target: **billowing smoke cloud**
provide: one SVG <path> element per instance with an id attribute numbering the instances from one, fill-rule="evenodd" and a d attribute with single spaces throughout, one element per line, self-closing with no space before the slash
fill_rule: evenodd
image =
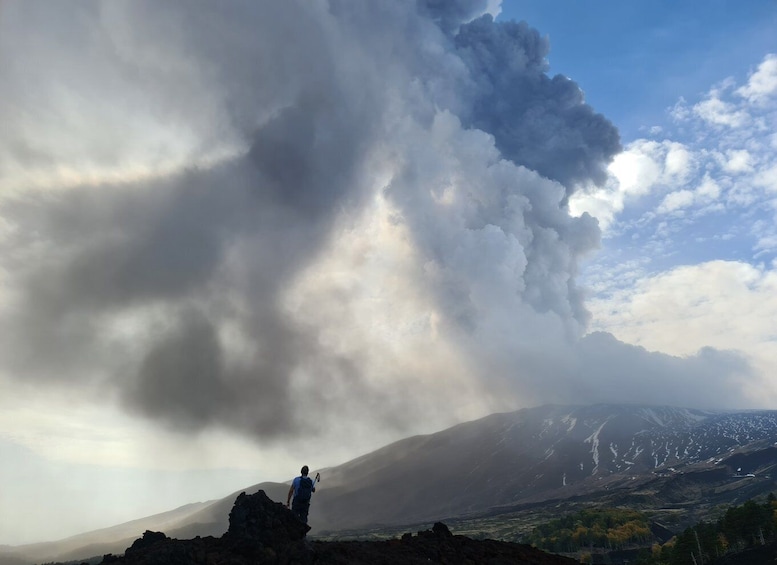
<path id="1" fill-rule="evenodd" d="M 616 128 L 584 102 L 582 92 L 576 83 L 559 74 L 551 78 L 546 75 L 549 41 L 524 22 L 507 22 L 497 26 L 490 15 L 485 15 L 462 26 L 454 40 L 457 53 L 468 66 L 474 83 L 475 94 L 470 112 L 464 116 L 465 124 L 494 134 L 497 146 L 506 158 L 537 171 L 545 177 L 559 181 L 570 191 L 587 182 L 602 183 L 606 178 L 606 165 L 614 154 L 621 150 Z"/>
<path id="2" fill-rule="evenodd" d="M 648 378 L 652 370 L 692 375 L 711 370 L 725 392 L 729 376 L 749 370 L 740 362 L 671 360 L 593 337 L 580 342 L 588 317 L 575 278 L 580 258 L 598 247 L 599 229 L 592 217 L 571 218 L 565 202 L 577 185 L 602 181 L 606 164 L 620 148 L 616 128 L 584 103 L 579 87 L 567 77 L 547 77 L 547 41 L 525 24 L 494 22 L 484 1 L 291 1 L 270 3 L 121 2 L 67 6 L 12 1 L 0 22 L 1 118 L 8 125 L 0 142 L 0 171 L 14 187 L 2 200 L 1 371 L 10 377 L 81 388 L 119 401 L 130 410 L 186 430 L 223 425 L 267 440 L 309 431 L 311 420 L 324 424 L 322 433 L 384 427 L 410 430 L 423 421 L 446 423 L 490 409 L 547 401 L 628 399 L 635 358 Z M 621 376 L 617 395 L 611 395 L 614 372 Z M 693 392 L 666 400 L 693 402 Z"/>

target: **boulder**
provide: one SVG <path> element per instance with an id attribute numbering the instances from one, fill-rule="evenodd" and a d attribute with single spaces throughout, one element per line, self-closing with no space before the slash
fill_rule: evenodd
<path id="1" fill-rule="evenodd" d="M 163 532 L 153 532 L 147 529 L 143 534 L 141 538 L 135 540 L 131 546 L 125 550 L 125 555 L 132 555 L 133 553 L 137 553 L 160 542 L 166 541 L 170 539 Z"/>
<path id="2" fill-rule="evenodd" d="M 264 491 L 260 490 L 252 495 L 248 495 L 244 492 L 237 497 L 229 516 L 229 528 L 223 538 L 231 540 L 244 540 L 272 548 L 281 548 L 291 543 L 303 540 L 310 527 L 297 519 L 283 504 L 272 501 Z"/>

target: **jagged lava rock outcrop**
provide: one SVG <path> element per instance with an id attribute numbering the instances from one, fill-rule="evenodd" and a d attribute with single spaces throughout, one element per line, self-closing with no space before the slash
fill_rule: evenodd
<path id="1" fill-rule="evenodd" d="M 106 555 L 101 563 L 164 565 L 227 564 L 301 564 L 313 562 L 311 552 L 304 539 L 309 527 L 298 520 L 282 504 L 274 502 L 262 490 L 252 495 L 239 494 L 229 516 L 229 530 L 220 538 L 208 537 L 185 540 L 170 539 L 164 533 L 147 531 L 127 549 L 123 557 Z"/>
<path id="2" fill-rule="evenodd" d="M 244 492 L 238 495 L 229 517 L 229 528 L 223 539 L 227 541 L 249 542 L 263 546 L 276 548 L 284 546 L 291 542 L 298 542 L 304 538 L 310 527 L 296 519 L 282 504 L 274 502 L 266 495 L 264 491 L 260 490 L 255 495 L 248 495 Z"/>
<path id="3" fill-rule="evenodd" d="M 453 535 L 443 523 L 436 523 L 431 531 L 420 531 L 417 535 L 405 534 L 401 539 L 367 542 L 323 542 L 314 544 L 314 563 L 333 565 L 390 565 L 401 564 L 418 565 L 434 563 L 453 565 L 463 564 L 472 565 L 570 565 L 578 562 L 565 557 L 546 553 L 527 545 L 491 540 L 475 540 L 462 536 Z"/>
<path id="4" fill-rule="evenodd" d="M 410 565 L 436 563 L 452 565 L 461 564 L 479 564 L 570 565 L 576 562 L 567 558 L 545 553 L 526 545 L 490 540 L 474 540 L 452 534 L 444 524 L 436 523 L 431 531 L 420 532 L 416 535 L 406 534 L 400 539 L 374 542 L 343 541 L 339 542 L 309 541 L 304 538 L 310 527 L 299 522 L 284 505 L 270 500 L 262 490 L 253 495 L 239 494 L 229 517 L 229 530 L 220 538 L 208 537 L 185 540 L 170 539 L 164 533 L 147 531 L 127 549 L 124 556 L 105 555 L 102 564 L 143 565 L 311 565 L 315 564 L 346 565 L 366 564 L 384 565 L 402 563 Z"/>

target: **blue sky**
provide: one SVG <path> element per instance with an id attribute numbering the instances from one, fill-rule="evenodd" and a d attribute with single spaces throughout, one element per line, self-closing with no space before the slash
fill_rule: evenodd
<path id="1" fill-rule="evenodd" d="M 686 1 L 635 2 L 550 0 L 546 2 L 511 0 L 502 3 L 501 18 L 525 20 L 551 40 L 550 73 L 562 73 L 578 82 L 586 94 L 587 101 L 613 121 L 625 139 L 632 139 L 640 135 L 642 130 L 666 119 L 666 109 L 674 105 L 680 96 L 691 99 L 707 91 L 710 86 L 730 76 L 743 80 L 748 71 L 760 62 L 766 52 L 774 52 L 774 31 L 777 24 L 777 6 L 773 0 L 758 0 L 744 4 L 728 0 L 716 0 L 702 4 Z"/>
<path id="2" fill-rule="evenodd" d="M 57 4 L 22 1 L 4 3 L 0 20 L 0 482 L 17 484 L 0 506 L 0 545 L 52 539 L 215 497 L 263 480 L 287 480 L 303 456 L 312 469 L 334 465 L 406 435 L 428 432 L 496 411 L 550 402 L 642 401 L 695 407 L 777 408 L 777 2 L 504 0 L 497 21 L 523 20 L 550 40 L 549 75 L 563 74 L 579 84 L 587 102 L 619 130 L 622 147 L 596 186 L 594 174 L 567 173 L 570 217 L 559 177 L 547 178 L 520 164 L 531 149 L 482 130 L 499 121 L 477 116 L 473 99 L 495 86 L 483 83 L 497 70 L 477 58 L 477 51 L 455 51 L 444 34 L 415 11 L 416 2 L 344 3 L 351 8 L 331 15 L 325 3 L 189 5 L 151 2 Z M 549 152 L 578 133 L 591 171 L 608 152 L 609 129 L 583 108 L 586 120 L 552 131 L 563 120 L 547 121 Z M 608 332 L 617 339 L 618 359 L 598 367 L 591 332 Z M 545 87 L 533 68 L 518 68 L 525 86 L 549 98 L 570 94 Z M 650 351 L 655 365 L 633 367 L 634 345 Z M 53 509 L 29 503 L 55 491 L 62 503 Z M 553 155 L 539 155 L 547 176 L 554 176 Z M 530 34 L 514 55 L 531 60 Z M 553 103 L 531 99 L 544 112 L 553 114 Z"/>

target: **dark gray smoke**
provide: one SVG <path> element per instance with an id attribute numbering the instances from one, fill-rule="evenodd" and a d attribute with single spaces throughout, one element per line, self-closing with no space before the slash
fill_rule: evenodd
<path id="1" fill-rule="evenodd" d="M 602 182 L 605 166 L 619 148 L 616 128 L 584 103 L 579 87 L 565 77 L 547 77 L 547 41 L 524 23 L 492 21 L 484 1 L 288 2 L 122 2 L 68 6 L 11 1 L 0 24 L 0 117 L 8 125 L 0 139 L 0 172 L 14 184 L 0 204 L 2 373 L 9 377 L 77 387 L 185 431 L 223 425 L 265 440 L 300 434 L 314 421 L 330 437 L 384 427 L 409 431 L 422 422 L 445 423 L 489 409 L 560 399 L 567 389 L 571 401 L 612 398 L 610 375 L 597 387 L 597 373 L 608 361 L 577 351 L 588 317 L 575 278 L 580 258 L 598 247 L 599 231 L 592 217 L 571 218 L 565 204 L 579 184 Z M 632 348 L 607 345 L 625 371 L 617 398 L 628 396 Z M 702 365 L 717 374 L 722 391 L 729 375 L 748 371 L 741 363 Z M 665 358 L 638 352 L 645 373 L 666 368 Z M 536 382 L 551 373 L 558 386 L 551 391 Z M 671 368 L 680 380 L 688 363 L 677 359 Z"/>
<path id="2" fill-rule="evenodd" d="M 457 53 L 467 65 L 476 86 L 470 114 L 464 117 L 466 125 L 478 128 L 493 134 L 498 148 L 508 158 L 564 185 L 569 193 L 576 187 L 588 183 L 602 184 L 606 178 L 606 165 L 621 148 L 617 131 L 610 122 L 584 102 L 582 91 L 575 82 L 561 75 L 549 77 L 547 59 L 549 41 L 524 22 L 495 23 L 490 15 L 485 15 L 462 26 L 454 41 Z"/>
<path id="3" fill-rule="evenodd" d="M 447 35 L 456 35 L 462 25 L 482 15 L 488 8 L 489 0 L 418 0 L 418 9 L 421 14 L 428 17 Z"/>

